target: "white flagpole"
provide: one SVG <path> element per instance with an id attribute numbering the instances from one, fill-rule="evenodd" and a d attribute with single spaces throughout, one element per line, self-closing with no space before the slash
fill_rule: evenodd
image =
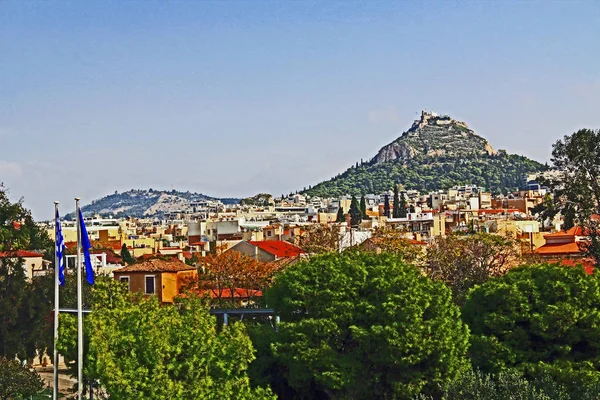
<path id="1" fill-rule="evenodd" d="M 83 329 L 82 306 L 82 283 L 81 260 L 81 222 L 79 216 L 79 202 L 80 198 L 75 198 L 76 204 L 77 237 L 77 256 L 76 260 L 77 276 L 77 306 L 78 328 L 78 400 L 82 400 L 83 390 Z"/>
<path id="2" fill-rule="evenodd" d="M 58 235 L 56 223 L 56 219 L 57 215 L 59 202 L 55 200 L 54 204 L 55 214 L 54 212 L 55 220 L 55 282 L 54 305 L 54 334 L 53 367 L 53 399 L 58 400 L 58 362 L 59 360 L 57 347 L 58 339 L 59 309 L 59 278 L 60 270 L 59 272 L 58 246 L 59 246 L 58 239 Z"/>

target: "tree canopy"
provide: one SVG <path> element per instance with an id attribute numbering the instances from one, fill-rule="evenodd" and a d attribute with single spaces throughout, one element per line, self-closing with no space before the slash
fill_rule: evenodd
<path id="1" fill-rule="evenodd" d="M 84 343 L 84 377 L 87 382 L 99 380 L 111 399 L 273 399 L 269 389 L 251 388 L 246 372 L 249 364 L 254 358 L 254 350 L 243 325 L 238 323 L 225 326 L 219 333 L 215 317 L 209 315 L 208 306 L 204 300 L 192 295 L 180 301 L 179 305 L 161 306 L 156 296 L 144 297 L 138 294 L 130 294 L 125 285 L 110 279 L 98 279 L 92 290 L 92 313 L 86 316 L 84 327 L 85 338 Z M 60 351 L 71 361 L 76 353 L 76 319 L 68 315 L 61 315 Z"/>
<path id="2" fill-rule="evenodd" d="M 355 196 L 352 196 L 350 208 L 349 212 L 350 216 L 350 222 L 352 226 L 357 226 L 361 223 L 362 219 L 362 212 L 361 212 L 359 204 Z"/>
<path id="3" fill-rule="evenodd" d="M 553 145 L 552 162 L 557 169 L 555 173 L 547 175 L 545 180 L 554 192 L 554 207 L 548 207 L 547 212 L 560 212 L 564 219 L 564 229 L 568 230 L 577 224 L 585 229 L 586 233 L 590 238 L 590 244 L 583 249 L 596 260 L 596 264 L 600 267 L 600 218 L 593 218 L 593 214 L 600 215 L 600 130 L 582 129 L 558 141 Z"/>
<path id="4" fill-rule="evenodd" d="M 518 264 L 519 260 L 519 250 L 518 241 L 510 236 L 502 236 L 484 233 L 478 233 L 471 235 L 452 235 L 437 238 L 433 244 L 428 247 L 427 252 L 425 269 L 428 276 L 435 280 L 440 280 L 447 284 L 452 290 L 456 304 L 463 304 L 468 291 L 475 286 L 486 281 L 491 277 L 503 275 L 509 268 Z"/>
<path id="5" fill-rule="evenodd" d="M 463 310 L 463 317 L 471 330 L 471 352 L 473 364 L 485 372 L 499 372 L 514 368 L 530 376 L 547 373 L 572 389 L 577 386 L 584 386 L 600 381 L 600 275 L 596 272 L 588 276 L 581 267 L 569 267 L 544 264 L 514 268 L 503 276 L 494 278 L 473 289 L 469 294 Z"/>
<path id="6" fill-rule="evenodd" d="M 30 213 L 20 201 L 14 203 L 10 201 L 4 188 L 0 184 L 0 254 L 0 326 L 0 355 L 9 358 L 17 357 L 24 359 L 31 359 L 37 354 L 37 350 L 45 350 L 48 343 L 40 333 L 47 325 L 51 309 L 50 304 L 45 298 L 34 294 L 34 284 L 28 280 L 23 267 L 23 259 L 17 256 L 16 251 L 21 250 L 33 250 L 45 254 L 53 254 L 53 243 L 44 230 L 37 226 Z"/>
<path id="7" fill-rule="evenodd" d="M 0 400 L 5 400 L 21 398 L 28 398 L 39 393 L 44 387 L 44 383 L 38 373 L 26 366 L 22 366 L 17 360 L 0 357 Z"/>
<path id="8" fill-rule="evenodd" d="M 282 323 L 273 345 L 275 355 L 285 367 L 287 380 L 292 387 L 306 394 L 316 390 L 335 398 L 408 398 L 453 378 L 467 366 L 466 355 L 469 329 L 460 321 L 459 309 L 452 303 L 450 291 L 440 282 L 433 282 L 414 267 L 406 264 L 394 255 L 355 252 L 319 256 L 289 267 L 276 277 L 274 285 L 267 293 L 268 303 L 280 313 Z"/>

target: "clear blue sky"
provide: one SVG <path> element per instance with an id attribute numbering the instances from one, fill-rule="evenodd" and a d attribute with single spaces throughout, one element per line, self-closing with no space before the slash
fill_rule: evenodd
<path id="1" fill-rule="evenodd" d="M 109 193 L 134 188 L 193 190 L 214 196 L 246 196 L 265 191 L 276 195 L 315 184 L 345 169 L 361 158 L 368 159 L 407 128 L 423 107 L 465 121 L 494 146 L 547 162 L 554 141 L 582 127 L 600 128 L 600 2 L 399 2 L 267 1 L 213 2 L 0 1 L 0 177 L 14 200 L 22 196 L 36 218 L 50 218 L 54 200 L 60 200 L 65 214 L 73 208 L 72 198 L 79 195 L 85 203 Z"/>

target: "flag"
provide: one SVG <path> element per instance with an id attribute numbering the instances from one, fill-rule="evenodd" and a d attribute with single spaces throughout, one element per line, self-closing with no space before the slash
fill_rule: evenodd
<path id="1" fill-rule="evenodd" d="M 85 225 L 84 221 L 82 216 L 81 209 L 78 209 L 79 217 L 81 240 L 81 246 L 83 250 L 84 255 L 85 269 L 86 279 L 89 284 L 92 285 L 94 284 L 94 273 L 91 260 L 90 251 L 91 246 Z"/>
<path id="2" fill-rule="evenodd" d="M 55 243 L 56 259 L 58 264 L 54 267 L 58 269 L 59 279 L 60 286 L 64 286 L 65 280 L 65 267 L 63 254 L 65 249 L 65 244 L 60 222 L 60 218 L 58 209 L 56 209 L 55 222 Z"/>

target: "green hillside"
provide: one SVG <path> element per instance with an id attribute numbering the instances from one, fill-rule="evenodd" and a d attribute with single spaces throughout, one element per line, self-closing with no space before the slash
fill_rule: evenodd
<path id="1" fill-rule="evenodd" d="M 494 193 L 505 193 L 519 189 L 523 184 L 523 179 L 527 173 L 542 171 L 546 169 L 544 165 L 522 156 L 509 155 L 501 151 L 494 155 L 482 155 L 459 159 L 443 157 L 435 158 L 414 158 L 405 163 L 400 160 L 395 160 L 377 164 L 373 163 L 351 168 L 336 177 L 318 184 L 306 191 L 306 194 L 317 196 L 338 196 L 346 194 L 359 195 L 369 193 L 380 193 L 385 190 L 390 190 L 394 184 L 403 184 L 407 190 L 413 189 L 424 191 L 439 189 L 447 189 L 456 185 L 473 184 L 484 187 Z"/>
<path id="2" fill-rule="evenodd" d="M 545 170 L 546 166 L 538 162 L 519 155 L 511 155 L 502 150 L 495 152 L 486 140 L 471 130 L 466 123 L 455 120 L 449 117 L 423 112 L 420 120 L 416 120 L 411 128 L 391 143 L 383 147 L 369 163 L 353 166 L 344 172 L 305 191 L 306 194 L 325 197 L 349 194 L 356 195 L 381 192 L 390 189 L 396 184 L 403 184 L 407 190 L 413 189 L 423 191 L 446 189 L 458 185 L 474 184 L 494 193 L 505 193 L 517 190 L 523 186 L 523 180 L 527 174 Z"/>

